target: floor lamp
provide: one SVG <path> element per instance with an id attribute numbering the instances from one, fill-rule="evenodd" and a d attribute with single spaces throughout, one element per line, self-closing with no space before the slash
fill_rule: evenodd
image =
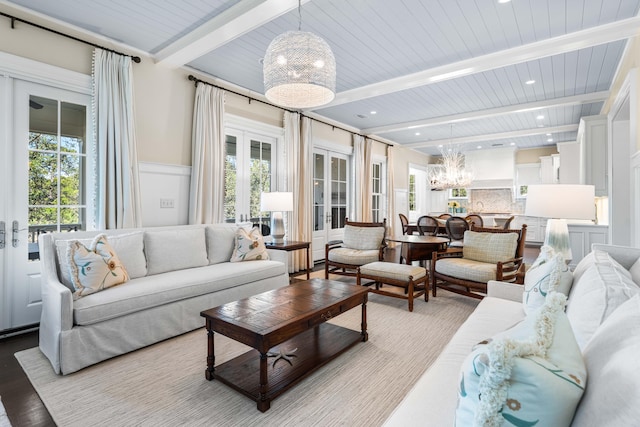
<path id="1" fill-rule="evenodd" d="M 529 185 L 526 198 L 525 216 L 530 216 L 548 218 L 544 244 L 553 248 L 556 253 L 561 253 L 567 263 L 572 259 L 568 229 L 566 220 L 595 220 L 595 191 L 593 185 L 548 184 L 549 185 Z"/>
<path id="2" fill-rule="evenodd" d="M 284 243 L 285 230 L 283 220 L 283 212 L 288 211 L 293 211 L 293 193 L 289 192 L 263 192 L 261 195 L 261 211 L 266 212 L 271 212 L 271 234 L 273 243 Z"/>

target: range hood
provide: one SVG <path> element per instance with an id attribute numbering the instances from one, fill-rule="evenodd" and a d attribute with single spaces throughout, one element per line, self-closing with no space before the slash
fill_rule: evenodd
<path id="1" fill-rule="evenodd" d="M 474 180 L 468 188 L 471 189 L 513 189 L 514 185 L 514 179 L 481 179 L 479 180 Z"/>

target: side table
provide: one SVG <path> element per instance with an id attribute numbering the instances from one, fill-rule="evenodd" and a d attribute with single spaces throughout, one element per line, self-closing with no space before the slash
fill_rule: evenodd
<path id="1" fill-rule="evenodd" d="M 294 241 L 288 241 L 286 240 L 282 243 L 269 243 L 265 242 L 266 249 L 271 249 L 287 251 L 294 251 L 302 249 L 306 249 L 306 275 L 308 281 L 310 278 L 310 273 L 311 269 L 310 258 L 309 254 L 310 242 Z"/>

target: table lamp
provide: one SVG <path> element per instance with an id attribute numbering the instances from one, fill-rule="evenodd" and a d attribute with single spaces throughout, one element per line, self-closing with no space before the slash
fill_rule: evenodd
<path id="1" fill-rule="evenodd" d="M 284 241 L 285 230 L 283 222 L 283 212 L 293 210 L 293 192 L 263 192 L 261 195 L 261 211 L 266 212 L 272 212 L 271 217 L 271 235 L 273 243 L 283 243 Z"/>
<path id="2" fill-rule="evenodd" d="M 561 253 L 567 262 L 572 259 L 567 223 L 567 219 L 586 220 L 595 220 L 595 191 L 593 185 L 548 184 L 549 185 L 529 185 L 526 198 L 525 216 L 531 216 L 548 218 L 544 244 L 553 248 L 556 253 Z"/>

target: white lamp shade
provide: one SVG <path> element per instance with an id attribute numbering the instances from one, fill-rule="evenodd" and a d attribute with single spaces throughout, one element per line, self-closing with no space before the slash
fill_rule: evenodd
<path id="1" fill-rule="evenodd" d="M 293 192 L 271 192 L 265 193 L 264 191 L 261 195 L 261 211 L 266 212 L 278 212 L 293 211 Z"/>
<path id="2" fill-rule="evenodd" d="M 525 214 L 527 216 L 561 219 L 595 220 L 595 190 L 593 185 L 547 184 L 549 185 L 529 185 L 527 190 Z"/>

